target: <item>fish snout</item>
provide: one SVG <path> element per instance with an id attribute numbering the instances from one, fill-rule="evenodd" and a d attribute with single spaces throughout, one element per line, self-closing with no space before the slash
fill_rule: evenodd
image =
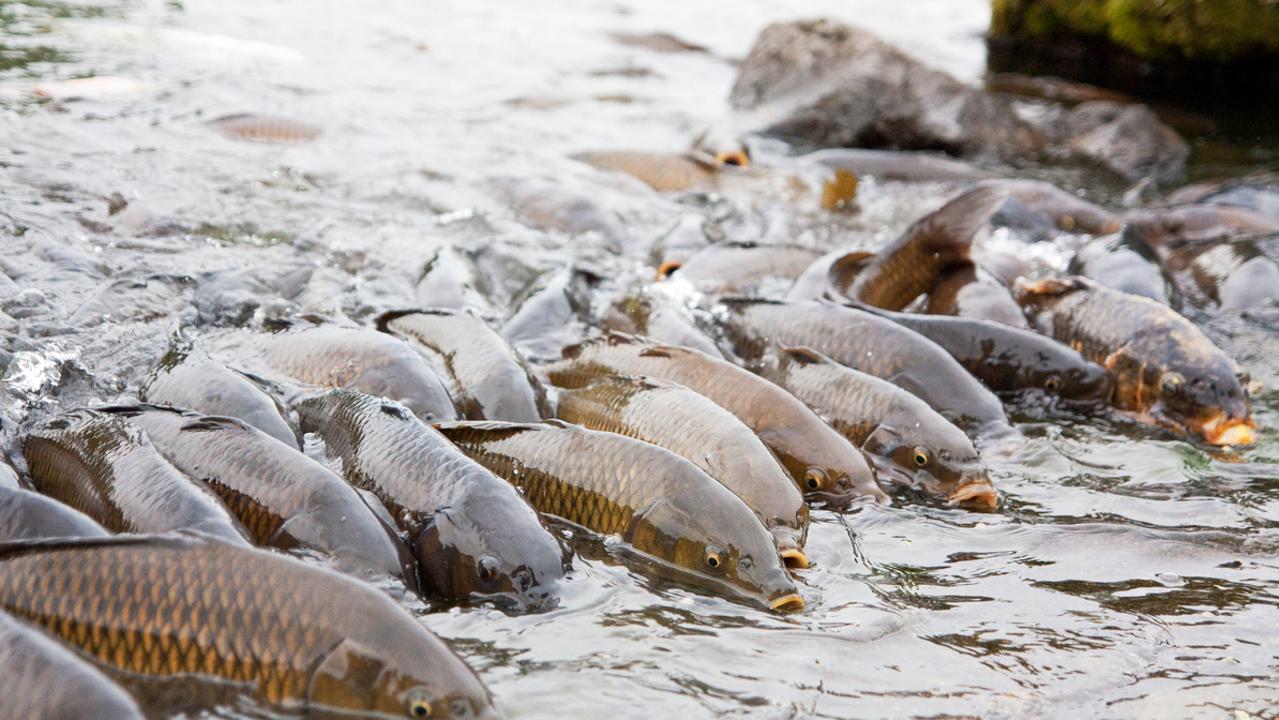
<path id="1" fill-rule="evenodd" d="M 781 559 L 786 567 L 796 569 L 807 569 L 810 565 L 809 560 L 803 550 L 799 532 L 795 528 L 784 526 L 777 526 L 770 529 Z"/>
<path id="2" fill-rule="evenodd" d="M 1231 417 L 1224 412 L 1219 412 L 1200 426 L 1199 430 L 1201 435 L 1207 443 L 1217 446 L 1247 446 L 1255 443 L 1255 424 L 1249 416 L 1239 417 Z"/>
<path id="3" fill-rule="evenodd" d="M 994 511 L 998 505 L 998 493 L 987 476 L 983 474 L 967 477 L 961 481 L 955 489 L 948 494 L 948 504 L 971 510 L 982 511 Z"/>
<path id="4" fill-rule="evenodd" d="M 792 613 L 802 611 L 805 605 L 803 598 L 797 593 L 790 593 L 770 600 L 769 605 L 770 609 L 776 612 L 783 613 Z"/>

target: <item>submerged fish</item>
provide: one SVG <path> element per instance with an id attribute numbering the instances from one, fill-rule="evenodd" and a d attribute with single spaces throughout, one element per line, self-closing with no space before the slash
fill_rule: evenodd
<path id="1" fill-rule="evenodd" d="M 396 336 L 420 352 L 441 364 L 454 381 L 454 402 L 466 418 L 477 420 L 487 419 L 520 422 L 533 422 L 553 415 L 544 390 L 522 357 L 496 332 L 473 311 L 432 309 L 391 312 L 377 318 L 378 329 Z"/>
<path id="2" fill-rule="evenodd" d="M 267 334 L 232 333 L 230 347 L 219 348 L 227 352 L 242 352 L 248 357 L 259 357 L 270 370 L 311 386 L 348 389 L 383 397 L 402 403 L 420 418 L 431 420 L 456 419 L 456 411 L 446 389 L 420 356 L 401 340 L 375 330 L 343 327 L 334 325 L 319 325 Z"/>
<path id="3" fill-rule="evenodd" d="M 993 181 L 990 185 L 1006 191 L 1009 195 L 1007 202 L 1000 207 L 992 219 L 997 226 L 1008 227 L 1023 234 L 1030 232 L 1033 240 L 1050 239 L 1057 231 L 1093 235 L 1105 235 L 1118 232 L 1123 224 L 1123 219 L 1115 213 L 1047 182 L 1035 180 L 1018 179 Z M 1045 225 L 1049 232 L 1043 232 Z"/>
<path id="4" fill-rule="evenodd" d="M 934 342 L 913 331 L 867 311 L 826 302 L 789 303 L 749 299 L 730 299 L 725 301 L 726 312 L 725 327 L 738 355 L 749 361 L 760 361 L 774 346 L 809 347 L 842 364 L 889 381 L 918 396 L 943 415 L 962 427 L 979 431 L 1007 431 L 1009 427 L 1000 401 L 948 353 Z"/>
<path id="5" fill-rule="evenodd" d="M 107 529 L 119 533 L 154 533 L 182 530 L 195 531 L 235 543 L 245 544 L 242 529 L 218 500 L 196 486 L 161 456 L 143 432 L 120 417 L 91 410 L 75 410 L 41 420 L 22 438 L 22 451 L 35 489 L 82 512 Z"/>
<path id="6" fill-rule="evenodd" d="M 296 447 L 300 446 L 298 434 L 287 418 L 287 414 L 277 401 L 245 375 L 230 368 L 211 357 L 193 341 L 180 333 L 175 333 L 165 353 L 149 371 L 138 392 L 138 397 L 146 402 L 193 410 L 208 414 L 235 418 L 255 427 L 280 441 Z"/>
<path id="7" fill-rule="evenodd" d="M 1244 208 L 1209 204 L 1193 204 L 1168 208 L 1147 209 L 1130 211 L 1125 217 L 1125 222 L 1139 236 L 1156 249 L 1173 249 L 1206 245 L 1233 238 L 1279 232 L 1279 219 L 1271 218 Z"/>
<path id="8" fill-rule="evenodd" d="M 963 432 L 915 396 L 886 381 L 839 364 L 807 348 L 779 348 L 776 363 L 767 365 L 765 374 L 809 406 L 830 425 L 873 458 L 880 480 L 946 498 L 950 503 L 978 509 L 993 509 L 997 504 L 997 495 L 970 439 Z"/>
<path id="9" fill-rule="evenodd" d="M 1246 310 L 1279 300 L 1279 262 L 1265 255 L 1253 241 L 1244 240 L 1215 245 L 1196 254 L 1188 263 L 1191 276 L 1199 290 L 1223 310 L 1232 311 Z"/>
<path id="10" fill-rule="evenodd" d="M 384 527 L 354 489 L 328 469 L 295 449 L 238 420 L 143 405 L 106 407 L 102 409 L 143 428 L 161 454 L 181 471 L 217 495 L 246 527 L 253 543 L 288 550 L 299 548 L 317 550 L 333 558 L 339 569 L 367 580 L 394 576 L 414 585 L 413 560 L 392 529 Z"/>
<path id="11" fill-rule="evenodd" d="M 613 375 L 647 376 L 677 383 L 704 396 L 726 410 L 751 429 L 777 457 L 801 491 L 819 499 L 840 503 L 859 496 L 883 500 L 887 498 L 875 483 L 874 474 L 861 454 L 791 395 L 770 382 L 736 365 L 691 349 L 656 343 L 616 332 L 564 349 L 565 360 L 546 368 L 547 377 L 556 385 L 578 389 L 601 377 Z"/>
<path id="12" fill-rule="evenodd" d="M 1077 351 L 1041 334 L 979 319 L 903 313 L 876 310 L 875 312 L 926 337 L 941 346 L 990 389 L 1000 393 L 1040 390 L 1049 395 L 1073 402 L 1103 403 L 1108 402 L 1114 382 L 1106 369 L 1086 359 Z"/>
<path id="13" fill-rule="evenodd" d="M 992 321 L 1016 328 L 1029 328 L 1026 318 L 1007 287 L 990 273 L 975 265 L 954 267 L 940 277 L 928 295 L 924 310 L 927 314 L 955 316 Z"/>
<path id="14" fill-rule="evenodd" d="M 689 312 L 676 300 L 665 297 L 665 294 L 650 288 L 637 294 L 621 297 L 610 309 L 600 323 L 603 330 L 642 335 L 658 342 L 691 348 L 711 356 L 722 358 L 722 354 L 712 339 L 702 332 Z"/>
<path id="15" fill-rule="evenodd" d="M 817 164 L 833 170 L 850 172 L 858 176 L 870 176 L 885 180 L 900 180 L 918 182 L 960 180 L 977 180 L 993 177 L 993 174 L 973 165 L 935 153 L 853 148 L 828 148 L 800 156 L 794 160 L 801 164 Z"/>
<path id="16" fill-rule="evenodd" d="M 882 249 L 861 268 L 848 287 L 837 287 L 850 299 L 890 310 L 901 310 L 932 288 L 938 278 L 957 266 L 971 265 L 970 249 L 973 236 L 1007 198 L 1007 193 L 997 187 L 983 186 L 966 192 L 912 224 L 900 237 Z"/>
<path id="17" fill-rule="evenodd" d="M 765 244 L 750 242 L 721 242 L 707 247 L 680 264 L 669 264 L 664 268 L 666 277 L 673 277 L 688 283 L 697 290 L 710 294 L 739 293 L 755 292 L 764 283 L 770 279 L 794 280 L 820 256 L 819 252 L 798 245 Z"/>
<path id="18" fill-rule="evenodd" d="M 133 692 L 153 716 L 206 710 L 245 698 L 273 709 L 315 717 L 346 716 L 388 719 L 497 717 L 489 693 L 469 667 L 411 615 L 377 590 L 337 573 L 315 568 L 283 556 L 206 539 L 178 535 L 0 545 L 0 608 L 36 624 L 89 657 Z"/>
<path id="19" fill-rule="evenodd" d="M 313 140 L 321 134 L 322 130 L 317 126 L 288 118 L 266 115 L 241 113 L 223 116 L 207 122 L 209 126 L 230 138 L 248 141 L 268 143 L 301 143 Z"/>
<path id="20" fill-rule="evenodd" d="M 561 347 L 581 338 L 587 331 L 587 320 L 590 314 L 593 288 L 600 278 L 589 271 L 575 267 L 568 267 L 550 273 L 536 281 L 515 304 L 517 308 L 500 330 L 501 335 L 521 351 L 524 355 L 537 361 L 555 359 Z"/>
<path id="21" fill-rule="evenodd" d="M 84 514 L 62 503 L 29 490 L 0 483 L 0 542 L 49 538 L 90 537 L 104 537 L 108 535 L 106 530 Z"/>
<path id="22" fill-rule="evenodd" d="M 142 720 L 143 716 L 134 699 L 101 672 L 73 652 L 34 628 L 20 622 L 4 612 L 0 612 L 0 697 L 4 697 L 4 717 L 14 720 L 75 720 L 89 718 L 96 720 Z"/>
<path id="23" fill-rule="evenodd" d="M 1131 294 L 1147 297 L 1177 309 L 1181 304 L 1180 292 L 1168 269 L 1153 248 L 1131 227 L 1120 233 L 1096 238 L 1083 246 L 1077 251 L 1068 268 L 1069 273 L 1087 277 L 1102 285 Z"/>
<path id="24" fill-rule="evenodd" d="M 802 549 L 807 535 L 809 512 L 797 488 L 778 461 L 754 433 L 729 412 L 707 398 L 683 386 L 667 381 L 626 377 L 604 377 L 582 388 L 561 393 L 558 411 L 561 419 L 593 429 L 625 435 L 665 448 L 693 462 L 737 495 L 758 515 L 773 536 L 782 559 L 792 566 L 807 567 L 809 563 Z"/>
<path id="25" fill-rule="evenodd" d="M 716 164 L 701 161 L 697 155 L 690 153 L 662 153 L 621 151 L 577 153 L 573 158 L 598 168 L 621 172 L 636 178 L 659 192 L 676 192 L 697 189 L 713 188 L 717 184 L 719 168 Z"/>
<path id="26" fill-rule="evenodd" d="M 1253 443 L 1255 425 L 1251 419 L 1246 374 L 1190 321 L 1164 305 L 1145 298 L 1113 290 L 1083 278 L 1061 278 L 1020 284 L 1018 297 L 1040 331 L 1074 347 L 1086 357 L 1106 367 L 1116 377 L 1115 407 L 1134 412 L 1141 418 L 1184 435 L 1197 436 L 1214 445 L 1245 445 Z"/>
<path id="27" fill-rule="evenodd" d="M 485 317 L 495 317 L 499 314 L 491 302 L 489 283 L 469 253 L 452 246 L 444 246 L 426 263 L 416 286 L 416 298 L 423 307 L 451 308 L 455 309 L 472 308 Z"/>
<path id="28" fill-rule="evenodd" d="M 539 512 L 554 515 L 604 535 L 618 535 L 638 552 L 691 574 L 690 580 L 785 611 L 802 609 L 803 601 L 781 563 L 770 535 L 743 501 L 691 462 L 665 449 L 621 435 L 590 430 L 553 421 L 547 424 L 445 423 L 437 429 L 471 457 L 517 486 Z"/>
<path id="29" fill-rule="evenodd" d="M 492 601 L 536 610 L 553 601 L 552 594 L 568 563 L 567 551 L 543 525 L 535 512 L 513 487 L 461 453 L 447 439 L 409 413 L 402 405 L 353 391 L 337 390 L 303 400 L 297 404 L 304 431 L 318 433 L 331 453 L 341 458 L 346 481 L 377 496 L 408 535 L 418 563 L 423 593 L 453 601 Z"/>

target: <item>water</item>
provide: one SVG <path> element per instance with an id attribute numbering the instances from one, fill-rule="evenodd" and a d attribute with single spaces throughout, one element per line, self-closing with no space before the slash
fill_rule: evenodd
<path id="1" fill-rule="evenodd" d="M 416 276 L 441 243 L 483 248 L 491 264 L 506 267 L 513 296 L 527 279 L 571 261 L 599 271 L 615 286 L 643 276 L 648 244 L 689 214 L 714 214 L 736 235 L 788 234 L 825 249 L 850 235 L 884 240 L 934 204 L 946 188 L 863 185 L 860 215 L 834 219 L 816 213 L 784 182 L 717 197 L 663 198 L 569 160 L 570 153 L 590 149 L 683 149 L 695 133 L 722 118 L 735 67 L 763 24 L 796 12 L 784 3 L 645 2 L 576 0 L 550 8 L 487 1 L 350 3 L 230 0 L 96 5 L 0 2 L 0 325 L 6 426 L 33 412 L 128 394 L 178 324 L 257 324 L 295 312 L 341 313 L 361 322 L 378 310 L 413 305 Z M 474 664 L 512 717 L 1005 717 L 1227 717 L 1274 712 L 1279 659 L 1273 640 L 1279 606 L 1279 320 L 1272 309 L 1243 318 L 1196 318 L 1264 384 L 1253 409 L 1262 431 L 1256 448 L 1219 457 L 1103 418 L 1023 418 L 1024 445 L 988 457 L 1005 502 L 998 514 L 980 514 L 909 504 L 814 516 L 802 615 L 778 617 L 636 575 L 611 558 L 608 544 L 579 538 L 575 571 L 559 610 L 519 618 L 484 609 L 415 611 Z M 985 0 L 921 0 L 910 5 L 822 0 L 803 9 L 864 24 L 967 80 L 983 72 Z M 494 189 L 494 177 L 542 178 L 586 194 L 616 215 L 628 241 L 620 258 L 604 251 L 601 238 L 538 232 L 518 223 Z M 293 146 L 240 143 L 212 132 L 203 122 L 235 112 L 272 113 L 315 123 L 325 131 L 317 142 Z M 665 31 L 710 48 L 711 54 L 659 54 L 617 44 L 609 33 Z M 32 85 L 88 76 L 124 78 L 95 86 L 88 100 L 57 99 L 67 86 L 42 86 L 55 99 L 31 100 Z"/>

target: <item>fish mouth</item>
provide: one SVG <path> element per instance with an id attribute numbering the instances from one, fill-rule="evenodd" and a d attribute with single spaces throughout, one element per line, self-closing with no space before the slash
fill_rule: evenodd
<path id="1" fill-rule="evenodd" d="M 948 505 L 957 506 L 967 509 L 983 511 L 994 511 L 998 505 L 998 493 L 989 479 L 982 478 L 965 483 L 948 495 Z"/>
<path id="2" fill-rule="evenodd" d="M 776 612 L 789 613 L 802 611 L 805 605 L 803 598 L 797 593 L 790 593 L 768 601 L 770 609 Z"/>
<path id="3" fill-rule="evenodd" d="M 666 278 L 682 267 L 683 263 L 679 261 L 665 261 L 658 267 L 656 275 L 658 280 L 661 280 Z"/>
<path id="4" fill-rule="evenodd" d="M 1255 424 L 1250 418 L 1227 418 L 1224 413 L 1220 413 L 1200 426 L 1200 433 L 1208 444 L 1219 446 L 1235 446 L 1252 445 L 1255 441 Z"/>
<path id="5" fill-rule="evenodd" d="M 798 548 L 785 548 L 779 550 L 779 554 L 784 563 L 788 568 L 797 569 L 809 569 L 810 563 L 804 552 Z"/>
<path id="6" fill-rule="evenodd" d="M 733 150 L 729 151 L 722 151 L 715 154 L 714 159 L 718 165 L 731 165 L 741 167 L 748 167 L 750 163 L 749 158 L 745 152 L 741 150 Z"/>

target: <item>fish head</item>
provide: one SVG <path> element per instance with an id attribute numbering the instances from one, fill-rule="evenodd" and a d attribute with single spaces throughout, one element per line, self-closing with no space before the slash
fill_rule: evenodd
<path id="1" fill-rule="evenodd" d="M 566 574 L 571 560 L 568 550 L 541 522 L 530 508 L 506 503 L 501 507 L 482 497 L 467 496 L 459 505 L 437 511 L 420 531 L 414 544 L 423 590 L 455 601 L 473 603 L 491 603 L 501 608 L 520 612 L 547 609 L 555 605 L 559 580 Z"/>
<path id="2" fill-rule="evenodd" d="M 1114 385 L 1114 377 L 1109 371 L 1096 363 L 1080 358 L 1079 362 L 1067 367 L 1055 375 L 1058 387 L 1055 393 L 1062 399 L 1071 403 L 1088 404 L 1099 404 L 1107 402 L 1113 393 Z M 1044 379 L 1043 387 L 1049 392 L 1054 392 L 1048 385 L 1053 384 L 1052 375 Z"/>
<path id="3" fill-rule="evenodd" d="M 1255 424 L 1251 418 L 1248 390 L 1249 376 L 1229 359 L 1219 356 L 1212 362 L 1180 362 L 1178 369 L 1164 369 L 1157 375 L 1155 389 L 1158 400 L 1151 406 L 1151 413 L 1157 422 L 1178 432 L 1197 436 L 1212 445 L 1249 445 L 1253 443 Z"/>
<path id="4" fill-rule="evenodd" d="M 922 419 L 912 427 L 902 430 L 881 426 L 871 433 L 864 445 L 866 450 L 879 460 L 876 464 L 881 478 L 934 497 L 947 499 L 948 504 L 974 509 L 993 509 L 997 504 L 997 494 L 972 443 L 962 431 L 950 424 Z"/>
<path id="5" fill-rule="evenodd" d="M 886 502 L 889 498 L 877 485 L 874 473 L 862 455 L 840 438 L 835 438 L 848 447 L 833 448 L 821 454 L 827 458 L 826 462 L 810 463 L 777 451 L 778 458 L 807 500 L 835 508 L 845 507 L 855 498 L 868 497 L 878 502 Z"/>
<path id="6" fill-rule="evenodd" d="M 421 653 L 420 638 L 388 638 L 388 644 L 375 649 L 351 638 L 344 639 L 323 657 L 312 672 L 307 689 L 307 716 L 318 718 L 344 718 L 356 716 L 384 720 L 418 720 L 422 718 L 474 719 L 499 717 L 489 693 L 470 669 L 449 652 L 438 639 L 428 635 L 427 643 L 440 646 L 438 651 L 427 655 Z"/>
<path id="7" fill-rule="evenodd" d="M 695 584 L 702 584 L 737 595 L 780 612 L 802 610 L 804 602 L 786 569 L 770 534 L 744 503 L 725 493 L 722 502 L 709 501 L 688 507 L 671 498 L 659 499 L 634 516 L 626 532 L 625 538 L 638 551 L 676 567 Z"/>

